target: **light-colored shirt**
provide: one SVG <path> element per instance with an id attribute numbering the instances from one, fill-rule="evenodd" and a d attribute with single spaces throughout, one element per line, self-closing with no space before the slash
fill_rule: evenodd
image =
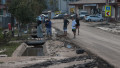
<path id="1" fill-rule="evenodd" d="M 41 17 L 39 15 L 39 19 L 41 22 Z"/>
<path id="2" fill-rule="evenodd" d="M 41 18 L 43 22 L 45 19 L 45 17 L 43 16 Z"/>
<path id="3" fill-rule="evenodd" d="M 73 20 L 72 23 L 72 29 L 76 29 L 76 24 L 77 24 L 75 20 Z"/>

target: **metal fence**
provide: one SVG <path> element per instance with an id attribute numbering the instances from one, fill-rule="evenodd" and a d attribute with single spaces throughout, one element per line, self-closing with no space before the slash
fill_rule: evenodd
<path id="1" fill-rule="evenodd" d="M 8 23 L 12 22 L 11 21 L 11 17 L 6 17 L 0 16 L 0 28 L 8 28 Z"/>

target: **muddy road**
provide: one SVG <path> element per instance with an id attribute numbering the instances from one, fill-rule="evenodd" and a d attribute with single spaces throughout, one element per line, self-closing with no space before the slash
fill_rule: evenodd
<path id="1" fill-rule="evenodd" d="M 68 30 L 69 36 L 68 34 L 69 38 L 81 47 L 86 49 L 97 55 L 107 61 L 111 64 L 118 68 L 119 68 L 120 62 L 119 63 L 120 59 L 120 36 L 118 35 L 117 35 L 107 32 L 104 31 L 93 27 L 90 27 L 91 25 L 87 23 L 81 21 L 80 23 L 81 23 L 80 31 L 80 35 L 79 36 L 78 34 L 76 39 L 73 39 L 73 34 L 71 28 L 71 19 L 70 21 L 69 19 L 70 23 L 68 26 Z M 63 20 L 52 20 L 53 23 L 54 21 L 53 27 L 54 27 L 63 31 Z M 83 44 L 81 45 L 78 44 Z"/>

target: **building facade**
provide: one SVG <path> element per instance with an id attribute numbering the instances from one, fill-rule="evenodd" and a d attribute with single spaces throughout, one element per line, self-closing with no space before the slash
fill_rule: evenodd
<path id="1" fill-rule="evenodd" d="M 58 7 L 59 11 L 62 11 L 68 13 L 68 14 L 73 13 L 74 13 L 75 6 L 73 5 L 69 5 L 69 3 L 75 2 L 80 0 L 58 0 Z M 72 11 L 71 12 L 71 10 L 72 10 Z"/>
<path id="2" fill-rule="evenodd" d="M 79 1 L 77 0 L 46 0 L 46 4 L 48 8 L 47 9 L 47 10 L 56 11 L 60 11 L 64 13 L 70 13 L 71 12 L 70 9 L 74 9 L 76 7 L 74 6 L 69 5 L 69 3 Z"/>
<path id="3" fill-rule="evenodd" d="M 82 10 L 86 11 L 90 14 L 95 14 L 99 13 L 103 15 L 104 17 L 105 15 L 105 5 L 110 5 L 112 10 L 111 11 L 111 15 L 110 19 L 111 17 L 110 21 L 111 20 L 117 21 L 115 20 L 119 21 L 120 19 L 120 0 L 82 0 L 72 3 L 68 4 L 70 5 L 74 5 L 75 7 L 75 11 L 78 15 L 79 13 L 79 11 Z"/>
<path id="4" fill-rule="evenodd" d="M 6 4 L 6 0 L 0 0 L 0 15 L 5 15 L 6 13 L 5 8 L 6 10 L 5 2 Z"/>
<path id="5" fill-rule="evenodd" d="M 51 10 L 54 11 L 58 10 L 58 0 L 46 0 L 47 10 Z"/>
<path id="6" fill-rule="evenodd" d="M 10 0 L 0 0 L 0 27 L 5 28 L 7 28 L 7 24 L 10 23 L 10 18 L 11 20 L 10 15 L 8 12 L 8 8 L 7 3 L 10 3 L 12 1 Z"/>

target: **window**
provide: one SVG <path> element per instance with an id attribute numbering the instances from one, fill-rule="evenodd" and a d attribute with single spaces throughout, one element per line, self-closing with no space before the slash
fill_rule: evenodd
<path id="1" fill-rule="evenodd" d="M 94 16 L 89 16 L 92 17 L 96 17 Z"/>
<path id="2" fill-rule="evenodd" d="M 3 15 L 3 11 L 4 10 L 0 9 L 0 15 Z"/>

